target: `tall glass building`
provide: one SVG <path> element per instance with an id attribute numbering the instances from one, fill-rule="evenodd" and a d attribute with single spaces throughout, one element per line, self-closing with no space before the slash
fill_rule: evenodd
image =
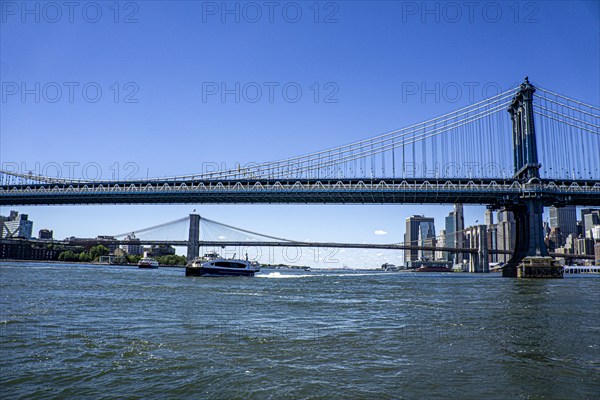
<path id="1" fill-rule="evenodd" d="M 406 244 L 425 246 L 428 239 L 435 238 L 435 227 L 433 218 L 420 215 L 414 215 L 406 219 L 406 228 L 404 240 Z M 411 249 L 409 250 L 405 250 L 404 257 L 404 261 L 416 261 L 424 255 L 424 251 L 419 251 L 415 249 Z"/>

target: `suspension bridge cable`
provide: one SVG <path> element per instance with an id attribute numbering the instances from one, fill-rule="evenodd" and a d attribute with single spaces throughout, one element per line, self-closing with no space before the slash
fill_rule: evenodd
<path id="1" fill-rule="evenodd" d="M 568 115 L 563 114 L 555 110 L 549 109 L 538 104 L 537 107 L 538 108 L 552 113 L 577 122 L 588 125 L 595 128 L 599 128 L 600 130 L 600 125 L 593 124 L 593 123 L 582 120 L 579 119 Z"/>
<path id="2" fill-rule="evenodd" d="M 538 86 L 535 88 L 541 91 L 567 100 L 574 103 L 585 106 L 592 109 L 600 111 L 600 108 L 580 101 L 576 100 L 560 94 L 551 91 Z"/>
<path id="3" fill-rule="evenodd" d="M 449 113 L 399 130 L 390 132 L 373 138 L 367 139 L 347 145 L 314 153 L 302 156 L 289 158 L 279 161 L 265 163 L 248 170 L 253 171 L 260 171 L 268 167 L 278 166 L 281 163 L 285 163 L 305 161 L 309 162 L 322 154 L 337 150 L 346 150 L 349 146 L 353 147 L 359 145 L 380 143 L 386 137 L 394 135 L 401 132 L 407 132 L 403 136 L 411 134 L 414 136 L 414 128 L 418 127 L 425 129 L 431 122 L 436 123 L 463 115 L 485 107 L 491 104 L 495 101 L 501 101 L 510 96 L 505 95 L 513 92 L 514 88 L 490 98 Z M 156 179 L 162 181 L 167 180 L 192 179 L 217 176 L 223 178 L 229 176 L 234 176 L 239 175 L 240 171 L 234 170 L 230 170 L 217 173 L 198 174 Z M 17 174 L 20 178 L 29 179 L 50 183 L 59 183 L 63 184 L 70 183 L 79 183 L 92 182 L 80 179 L 66 179 L 45 177 L 39 176 L 35 178 L 21 174 Z M 140 181 L 145 181 L 148 179 L 140 179 Z M 375 141 L 379 138 L 379 142 Z"/>
<path id="4" fill-rule="evenodd" d="M 170 225 L 174 225 L 178 223 L 182 222 L 186 220 L 189 220 L 189 216 L 188 216 L 181 218 L 150 227 L 138 230 L 130 231 L 126 233 L 121 234 L 117 235 L 114 235 L 114 237 L 120 237 L 128 235 L 132 233 L 137 233 L 139 234 L 147 232 L 153 230 L 165 227 Z"/>
<path id="5" fill-rule="evenodd" d="M 585 128 L 581 126 L 569 123 L 563 120 L 558 119 L 546 114 L 534 110 L 534 113 L 547 118 L 551 119 L 560 123 L 574 127 L 596 135 L 600 135 L 600 131 L 593 131 Z"/>
<path id="6" fill-rule="evenodd" d="M 359 150 L 365 149 L 366 147 L 392 140 L 396 138 L 402 138 L 412 134 L 414 139 L 416 129 L 419 129 L 434 126 L 441 121 L 438 119 L 431 119 L 431 120 L 417 124 L 381 135 L 376 137 L 365 140 L 348 145 L 335 148 L 340 154 L 344 154 L 356 151 L 355 146 L 359 146 Z M 243 171 L 246 175 L 252 173 L 261 176 L 265 173 L 270 173 L 272 167 L 276 167 L 278 163 L 287 163 L 289 166 L 290 161 L 295 161 L 295 169 L 298 170 L 298 163 L 303 162 L 309 163 L 314 160 L 316 156 L 329 150 L 323 151 L 280 161 L 263 163 Z M 213 178 L 218 176 L 222 178 L 232 176 L 238 176 L 240 171 L 234 170 L 227 170 L 201 175 Z M 492 103 L 491 102 L 482 106 L 473 108 L 466 112 L 454 115 L 453 118 L 481 108 L 487 107 Z M 509 98 L 511 96 L 503 96 L 501 100 Z M 361 156 L 370 153 L 362 151 Z M 505 105 L 494 106 L 502 109 Z M 404 131 L 406 133 L 397 134 Z M 301 164 L 300 168 L 305 167 Z"/>
<path id="7" fill-rule="evenodd" d="M 403 142 L 404 145 L 417 143 L 421 141 L 446 132 L 469 124 L 480 119 L 498 112 L 504 109 L 504 106 L 498 106 L 488 111 L 482 113 L 461 121 L 455 122 L 443 128 L 438 128 L 433 131 L 415 135 L 408 140 Z M 350 156 L 346 156 L 341 159 L 335 160 L 335 164 L 337 164 L 357 159 L 362 159 L 374 154 L 369 150 L 357 154 L 353 154 Z M 397 147 L 394 143 L 390 144 L 383 144 L 374 152 L 377 154 L 391 149 Z M 303 167 L 297 167 L 290 172 L 295 172 L 301 169 Z M 316 168 L 314 165 L 310 169 Z"/>
<path id="8" fill-rule="evenodd" d="M 451 119 L 468 113 L 475 110 L 482 108 L 495 101 L 496 102 L 512 97 L 513 92 L 515 88 L 513 88 L 504 92 L 489 98 L 462 108 L 458 110 L 415 124 L 370 138 L 329 149 L 303 155 L 265 163 L 260 165 L 267 165 L 274 164 L 286 161 L 304 159 L 314 157 L 329 151 L 334 151 L 348 147 L 364 144 L 368 144 L 373 140 L 378 139 L 397 134 L 404 131 L 412 130 L 406 134 L 410 134 L 415 129 L 420 128 L 425 125 L 430 126 L 437 121 Z"/>
<path id="9" fill-rule="evenodd" d="M 202 217 L 200 221 L 204 221 L 217 225 L 238 231 L 250 234 L 267 238 L 285 242 L 301 243 L 303 242 L 299 242 L 292 240 L 286 239 L 273 236 L 267 235 L 236 227 L 222 223 L 206 218 Z"/>
<path id="10" fill-rule="evenodd" d="M 481 149 L 486 143 L 487 139 L 480 134 L 476 134 L 476 130 L 486 126 L 482 118 L 495 114 L 500 123 L 504 122 L 496 113 L 508 104 L 505 100 L 514 95 L 514 88 L 492 97 L 435 118 L 377 136 L 337 147 L 277 161 L 263 163 L 249 168 L 239 168 L 216 172 L 149 179 L 138 179 L 142 182 L 156 180 L 160 182 L 188 179 L 222 179 L 250 177 L 254 179 L 261 178 L 271 178 L 300 173 L 300 176 L 310 177 L 314 175 L 318 178 L 335 170 L 339 174 L 341 168 L 347 169 L 349 164 L 358 160 L 364 175 L 368 176 L 365 157 L 371 157 L 371 176 L 375 169 L 376 156 L 381 155 L 382 172 L 384 176 L 386 167 L 385 152 L 392 151 L 392 169 L 395 176 L 395 150 L 402 148 L 403 177 L 405 172 L 405 146 L 411 146 L 413 153 L 413 162 L 418 161 L 414 155 L 415 145 L 419 144 L 422 152 L 421 161 L 427 165 L 427 151 L 430 146 L 433 156 L 431 162 L 436 163 L 438 157 L 437 136 L 452 130 L 462 140 L 468 140 L 469 145 Z M 580 108 L 585 107 L 591 110 L 600 110 L 599 108 L 550 91 L 543 88 L 537 87 L 543 93 L 557 97 L 552 99 L 545 95 L 534 96 L 536 107 L 533 112 L 538 116 L 558 122 L 567 126 L 598 135 L 600 133 L 590 129 L 600 127 L 587 118 L 579 119 L 576 114 L 591 116 L 593 120 L 600 117 Z M 94 181 L 66 179 L 28 175 L 5 171 L 6 176 L 12 176 L 27 182 L 40 182 L 62 184 L 74 183 L 79 184 L 90 183 Z M 479 152 L 468 152 L 465 142 L 460 151 L 470 158 Z M 568 102 L 579 105 L 579 109 L 558 100 L 558 97 Z M 434 142 L 429 145 L 423 141 L 432 137 Z M 444 160 L 444 148 L 440 154 Z M 490 160 L 494 160 L 494 155 L 490 154 Z M 332 157 L 333 151 L 337 158 Z M 442 136 L 444 142 L 447 136 Z M 586 137 L 588 143 L 591 138 Z M 502 145 L 500 151 L 505 150 Z M 487 124 L 491 126 L 490 119 Z"/>
<path id="11" fill-rule="evenodd" d="M 417 135 L 415 130 L 399 135 L 403 138 L 402 145 L 410 145 L 473 122 L 504 109 L 505 104 L 500 104 L 487 109 L 448 124 L 441 128 L 436 128 L 429 132 L 425 132 Z M 314 170 L 319 167 L 330 166 L 358 159 L 362 159 L 363 157 L 381 153 L 397 147 L 393 139 L 398 137 L 394 136 L 391 138 L 384 138 L 378 137 L 378 142 L 370 142 L 372 147 L 375 143 L 379 145 L 377 151 L 369 150 L 363 150 L 365 146 L 358 149 L 363 151 L 356 154 L 353 148 L 350 156 L 345 155 L 340 159 L 317 165 L 294 165 L 287 173 L 305 170 Z M 255 167 L 255 172 L 259 177 L 266 172 L 271 172 L 264 170 L 265 164 Z M 219 174 L 223 178 L 232 177 L 239 174 L 225 171 Z M 405 135 L 413 134 L 407 141 Z M 424 125 L 419 124 L 414 126 L 420 128 Z M 391 145 L 384 143 L 392 141 Z M 22 174 L 9 173 L 18 176 Z M 413 163 L 417 160 L 413 158 Z"/>
<path id="12" fill-rule="evenodd" d="M 549 97 L 541 95 L 537 95 L 539 96 L 534 97 L 534 102 L 537 102 L 537 100 L 542 99 L 544 100 L 561 106 L 578 112 L 584 114 L 597 118 L 600 118 L 600 114 L 596 114 L 592 113 L 579 109 L 573 107 L 565 103 L 559 102 L 554 100 Z"/>
<path id="13" fill-rule="evenodd" d="M 301 171 L 305 170 L 309 171 L 350 161 L 361 159 L 361 166 L 364 162 L 364 157 L 368 157 L 374 154 L 379 154 L 383 152 L 400 146 L 395 145 L 391 138 L 380 140 L 377 144 L 381 144 L 375 151 L 368 149 L 358 153 L 353 153 L 349 156 L 345 156 L 332 162 L 323 163 L 316 165 L 297 165 L 287 171 L 288 173 Z M 413 144 L 448 131 L 455 128 L 463 126 L 504 109 L 504 105 L 499 105 L 489 110 L 486 110 L 462 120 L 456 121 L 449 125 L 443 128 L 438 128 L 432 131 L 423 133 L 416 135 L 415 132 L 408 132 L 414 134 L 407 142 L 404 138 L 403 144 Z M 267 171 L 259 170 L 255 171 L 258 177 L 262 176 Z M 392 142 L 392 144 L 382 144 L 388 141 Z M 364 173 L 364 165 L 361 167 Z"/>

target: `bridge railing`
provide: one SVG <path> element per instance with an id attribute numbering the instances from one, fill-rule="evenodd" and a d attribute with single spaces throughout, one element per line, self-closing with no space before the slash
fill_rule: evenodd
<path id="1" fill-rule="evenodd" d="M 77 184 L 59 185 L 55 184 L 23 186 L 0 187 L 0 196 L 23 195 L 42 195 L 54 193 L 69 194 L 153 193 L 176 192 L 182 193 L 203 192 L 222 192 L 281 191 L 288 192 L 317 191 L 321 190 L 329 192 L 344 191 L 381 191 L 400 192 L 404 191 L 467 192 L 481 192 L 516 193 L 524 192 L 595 193 L 600 192 L 600 182 L 594 181 L 582 183 L 575 182 L 553 181 L 538 183 L 522 183 L 518 181 L 494 181 L 483 183 L 475 181 L 469 181 L 465 183 L 449 181 L 411 181 L 391 182 L 380 180 L 373 182 L 367 180 L 355 182 L 333 181 L 322 181 L 304 182 L 300 181 L 250 182 L 205 182 L 195 183 L 175 182 L 151 184 L 144 183 L 124 185 L 120 184 L 106 185 Z"/>

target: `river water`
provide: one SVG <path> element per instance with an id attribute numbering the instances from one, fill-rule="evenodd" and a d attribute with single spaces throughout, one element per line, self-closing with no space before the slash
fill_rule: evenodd
<path id="1" fill-rule="evenodd" d="M 262 270 L 255 278 L 186 278 L 182 269 L 141 270 L 131 267 L 0 262 L 0 397 L 4 399 L 124 398 L 255 399 L 271 398 L 454 399 L 506 398 L 537 399 L 600 399 L 600 276 L 574 276 L 559 280 L 522 280 L 502 278 L 497 275 L 358 272 L 303 272 Z"/>

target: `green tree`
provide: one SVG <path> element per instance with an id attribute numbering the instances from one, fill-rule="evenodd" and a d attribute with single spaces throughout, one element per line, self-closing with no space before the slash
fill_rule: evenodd
<path id="1" fill-rule="evenodd" d="M 79 261 L 82 262 L 89 262 L 93 260 L 93 258 L 89 253 L 85 252 L 81 252 L 79 255 Z"/>
<path id="2" fill-rule="evenodd" d="M 69 251 L 64 251 L 59 254 L 58 260 L 61 261 L 73 261 L 78 260 L 78 256 L 73 253 L 72 251 L 68 250 Z"/>
<path id="3" fill-rule="evenodd" d="M 167 255 L 159 257 L 158 257 L 157 261 L 158 261 L 160 265 L 172 266 L 177 265 L 186 265 L 187 262 L 186 257 L 182 256 L 174 255 Z"/>
<path id="4" fill-rule="evenodd" d="M 127 262 L 130 263 L 138 263 L 141 258 L 141 256 L 139 255 L 127 255 L 126 258 Z"/>
<path id="5" fill-rule="evenodd" d="M 110 252 L 108 248 L 102 245 L 99 245 L 92 247 L 89 252 L 89 254 L 92 260 L 98 260 L 100 256 L 107 256 Z"/>

